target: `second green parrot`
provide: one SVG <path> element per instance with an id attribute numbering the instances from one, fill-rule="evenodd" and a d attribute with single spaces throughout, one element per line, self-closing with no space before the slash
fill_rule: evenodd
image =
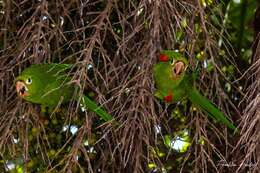
<path id="1" fill-rule="evenodd" d="M 175 52 L 171 50 L 165 50 L 161 52 L 160 58 L 160 62 L 154 65 L 153 70 L 155 81 L 156 89 L 155 96 L 162 100 L 166 102 L 171 103 L 177 102 L 182 100 L 187 97 L 192 103 L 203 110 L 212 118 L 224 124 L 231 129 L 235 130 L 236 128 L 233 123 L 229 121 L 224 113 L 220 111 L 217 107 L 206 98 L 200 94 L 198 90 L 195 88 L 194 83 L 195 79 L 194 74 L 187 74 L 186 70 L 188 65 L 187 60 L 179 53 Z"/>
<path id="2" fill-rule="evenodd" d="M 24 70 L 15 80 L 16 89 L 18 96 L 19 96 L 28 101 L 33 103 L 40 104 L 43 110 L 47 107 L 51 109 L 55 108 L 58 104 L 63 103 L 70 101 L 75 94 L 77 100 L 80 98 L 80 103 L 85 109 L 89 108 L 88 109 L 94 112 L 98 115 L 104 120 L 107 121 L 112 120 L 112 116 L 88 97 L 86 96 L 79 97 L 78 90 L 76 85 L 71 83 L 71 77 L 66 73 L 72 68 L 72 64 L 58 64 L 54 63 L 50 64 L 38 64 L 32 65 Z"/>

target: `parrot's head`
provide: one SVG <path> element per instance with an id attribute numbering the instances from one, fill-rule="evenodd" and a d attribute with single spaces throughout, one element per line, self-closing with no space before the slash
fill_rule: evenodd
<path id="1" fill-rule="evenodd" d="M 34 73 L 32 69 L 30 67 L 26 69 L 15 79 L 15 83 L 16 91 L 18 95 L 19 96 L 26 100 L 29 100 L 35 96 L 35 94 L 41 90 L 39 83 L 41 83 L 41 80 L 36 76 L 38 75 Z"/>
<path id="2" fill-rule="evenodd" d="M 171 70 L 171 74 L 173 79 L 179 78 L 183 76 L 185 71 L 186 71 L 188 64 L 187 59 L 181 54 L 177 52 L 170 50 L 163 50 L 160 54 L 159 60 L 161 61 L 159 62 L 170 64 Z"/>

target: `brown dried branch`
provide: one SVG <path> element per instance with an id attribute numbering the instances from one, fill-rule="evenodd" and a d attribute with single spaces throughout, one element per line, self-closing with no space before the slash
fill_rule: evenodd
<path id="1" fill-rule="evenodd" d="M 169 150 L 169 157 L 164 159 L 155 156 L 150 150 L 164 146 L 161 141 L 165 133 L 172 134 L 179 130 L 177 122 L 173 122 L 169 107 L 162 104 L 153 97 L 154 86 L 152 74 L 152 67 L 157 61 L 158 52 L 162 49 L 178 49 L 188 55 L 192 70 L 200 63 L 194 56 L 200 51 L 204 51 L 205 60 L 213 62 L 215 72 L 209 73 L 205 70 L 201 71 L 198 87 L 230 116 L 239 111 L 220 85 L 224 76 L 221 71 L 221 66 L 228 62 L 234 63 L 232 59 L 222 62 L 216 58 L 221 48 L 217 43 L 221 37 L 227 49 L 231 47 L 224 35 L 225 29 L 220 32 L 204 17 L 211 11 L 205 8 L 200 1 L 170 1 L 164 0 L 118 1 L 114 0 L 102 1 L 91 0 L 87 1 L 72 0 L 68 1 L 26 1 L 4 1 L 4 16 L 1 20 L 0 36 L 4 36 L 0 54 L 0 154 L 5 156 L 4 161 L 24 156 L 24 169 L 29 170 L 34 156 L 42 161 L 46 172 L 56 171 L 71 172 L 75 171 L 88 172 L 149 172 L 148 164 L 152 162 L 157 164 L 158 168 L 162 170 L 173 151 Z M 58 106 L 55 113 L 43 118 L 35 105 L 18 101 L 14 92 L 13 80 L 20 72 L 31 64 L 38 63 L 52 63 L 50 62 L 70 63 L 75 64 L 69 75 L 73 76 L 72 82 L 80 86 L 80 93 L 84 94 L 90 90 L 96 94 L 95 101 L 106 108 L 121 125 L 115 128 L 112 123 L 106 123 L 97 128 L 97 119 L 94 113 L 80 111 L 79 103 L 73 101 L 67 105 Z M 217 164 L 218 159 L 229 160 L 234 141 L 230 141 L 227 132 L 210 123 L 201 111 L 189 111 L 186 126 L 191 129 L 191 147 L 184 156 L 184 161 L 180 167 L 180 171 L 192 170 L 196 172 L 221 171 Z M 68 129 L 64 132 L 61 127 L 76 125 L 78 130 L 73 136 Z M 163 129 L 159 134 L 155 133 L 155 126 L 159 126 Z M 202 30 L 198 33 L 195 26 L 196 22 L 201 25 Z M 36 135 L 30 136 L 33 128 L 37 129 Z M 93 147 L 96 154 L 91 153 L 87 147 Z M 181 31 L 183 35 L 181 41 L 178 35 Z M 29 153 L 31 147 L 37 154 Z M 203 137 L 205 144 L 198 144 Z M 63 106 L 68 111 L 59 111 Z M 231 56 L 235 52 L 227 50 Z M 89 141 L 90 145 L 85 145 L 84 141 Z M 53 139 L 51 132 L 58 137 Z M 13 142 L 16 138 L 21 141 Z M 244 136 L 243 141 L 249 138 Z"/>

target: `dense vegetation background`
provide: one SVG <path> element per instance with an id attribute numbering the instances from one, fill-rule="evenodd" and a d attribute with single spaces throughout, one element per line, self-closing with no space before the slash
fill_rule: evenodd
<path id="1" fill-rule="evenodd" d="M 260 29 L 260 13 L 256 12 L 257 0 L 140 0 L 105 0 L 50 0 L 0 0 L 0 146 L 0 172 L 155 172 L 257 172 L 260 163 L 259 152 L 260 134 L 259 109 L 260 63 L 257 33 Z M 104 123 L 93 113 L 80 111 L 80 107 L 74 102 L 60 106 L 57 111 L 49 115 L 42 115 L 39 110 L 39 106 L 21 100 L 16 94 L 13 81 L 20 72 L 31 64 L 52 62 L 75 64 L 74 79 L 79 81 L 85 93 L 89 92 L 95 101 L 105 107 L 122 126 L 114 127 L 110 122 Z M 235 135 L 219 123 L 215 123 L 187 101 L 172 105 L 166 105 L 153 97 L 154 86 L 152 67 L 158 60 L 160 49 L 174 49 L 188 56 L 191 69 L 200 71 L 197 88 L 227 114 L 241 130 L 239 135 Z"/>

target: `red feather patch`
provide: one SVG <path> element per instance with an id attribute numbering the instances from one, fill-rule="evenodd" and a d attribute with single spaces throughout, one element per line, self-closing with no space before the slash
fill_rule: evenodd
<path id="1" fill-rule="evenodd" d="M 170 94 L 166 96 L 163 97 L 165 98 L 163 98 L 165 102 L 172 102 L 173 98 L 173 96 L 174 95 Z"/>
<path id="2" fill-rule="evenodd" d="M 166 55 L 162 54 L 160 54 L 159 60 L 163 62 L 168 62 L 169 60 L 169 59 Z"/>

